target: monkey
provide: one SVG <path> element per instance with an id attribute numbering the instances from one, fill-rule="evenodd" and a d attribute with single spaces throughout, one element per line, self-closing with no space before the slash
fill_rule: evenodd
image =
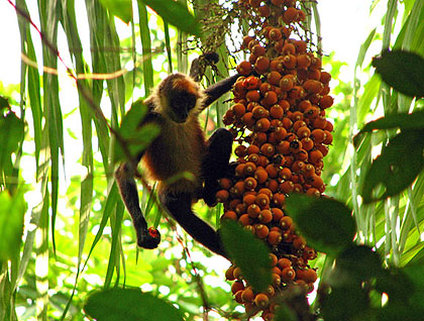
<path id="1" fill-rule="evenodd" d="M 231 89 L 238 78 L 238 74 L 229 77 L 203 90 L 193 78 L 194 71 L 189 76 L 181 73 L 173 73 L 160 82 L 153 92 L 144 102 L 148 109 L 148 113 L 141 122 L 140 126 L 150 123 L 156 124 L 160 129 L 160 133 L 143 152 L 139 153 L 136 158 L 136 163 L 141 161 L 145 168 L 149 177 L 158 182 L 158 193 L 159 199 L 172 217 L 197 241 L 213 252 L 228 258 L 222 246 L 218 232 L 194 213 L 191 205 L 202 198 L 208 206 L 216 205 L 216 192 L 219 188 L 218 179 L 230 175 L 231 169 L 229 162 L 232 150 L 233 136 L 227 129 L 218 128 L 207 141 L 199 122 L 199 114 L 216 100 Z M 148 226 L 140 208 L 136 182 L 134 178 L 135 171 L 134 164 L 128 161 L 119 166 L 115 173 L 115 178 L 123 201 L 132 219 L 136 233 L 138 246 L 142 248 L 153 249 L 157 247 L 161 238 L 158 230 Z M 185 176 L 174 181 L 168 180 L 184 172 L 189 172 L 193 178 L 188 180 Z"/>

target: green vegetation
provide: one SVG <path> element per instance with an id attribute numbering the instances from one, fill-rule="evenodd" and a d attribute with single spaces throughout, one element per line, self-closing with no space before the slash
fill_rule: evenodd
<path id="1" fill-rule="evenodd" d="M 156 251 L 137 250 L 134 232 L 113 179 L 115 161 L 124 159 L 145 146 L 157 133 L 158 128 L 142 127 L 134 137 L 135 123 L 144 116 L 130 107 L 146 96 L 163 75 L 173 71 L 187 72 L 191 59 L 204 51 L 217 51 L 221 59 L 215 68 L 206 68 L 204 86 L 227 76 L 241 57 L 226 47 L 240 46 L 242 24 L 230 29 L 236 17 L 233 11 L 226 11 L 214 1 L 196 0 L 192 2 L 147 0 L 134 1 L 88 0 L 83 4 L 72 1 L 38 1 L 38 12 L 28 12 L 27 0 L 15 0 L 23 59 L 20 84 L 6 87 L 0 83 L 0 320 L 83 320 L 91 317 L 100 320 L 203 320 L 246 319 L 243 309 L 234 300 L 224 272 L 230 264 L 197 245 L 162 212 L 149 188 L 140 181 L 140 196 L 147 219 L 162 230 L 162 242 Z M 388 9 L 359 49 L 351 84 L 340 79 L 345 62 L 335 60 L 332 53 L 323 57 L 324 68 L 332 74 L 331 93 L 336 99 L 328 115 L 334 124 L 333 141 L 322 174 L 329 199 L 313 200 L 300 196 L 288 197 L 288 209 L 308 243 L 323 251 L 314 262 L 319 277 L 317 298 L 308 311 L 325 320 L 419 320 L 424 313 L 424 121 L 423 112 L 424 0 L 369 1 L 372 16 L 377 5 Z M 269 276 L 261 246 L 231 225 L 223 227 L 223 238 L 238 265 L 248 271 L 249 281 L 258 288 L 265 288 Z M 222 125 L 222 116 L 228 107 L 227 96 L 210 108 L 202 117 L 207 134 Z M 195 206 L 196 212 L 216 227 L 220 226 L 221 205 L 211 209 L 200 203 Z M 291 304 L 295 293 L 277 313 L 278 319 L 295 320 Z M 260 258 L 257 266 L 239 250 L 244 243 L 249 258 Z M 381 47 L 381 55 L 369 54 L 370 47 Z M 40 21 L 38 35 L 33 21 Z"/>

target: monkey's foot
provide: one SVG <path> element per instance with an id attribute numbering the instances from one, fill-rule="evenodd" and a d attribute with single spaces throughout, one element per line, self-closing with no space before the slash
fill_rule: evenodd
<path id="1" fill-rule="evenodd" d="M 137 240 L 138 238 L 137 242 L 138 246 L 147 249 L 153 249 L 157 247 L 160 242 L 161 238 L 160 233 L 156 228 L 151 227 L 139 235 L 138 234 Z"/>

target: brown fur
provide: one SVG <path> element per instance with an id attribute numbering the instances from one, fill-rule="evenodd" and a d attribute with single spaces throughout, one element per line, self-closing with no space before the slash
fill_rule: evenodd
<path id="1" fill-rule="evenodd" d="M 177 123 L 171 120 L 169 116 L 169 105 L 164 96 L 157 92 L 147 99 L 146 102 L 152 102 L 155 107 L 154 111 L 158 112 L 161 116 L 159 124 L 161 128 L 161 134 L 150 146 L 146 151 L 143 160 L 144 168 L 146 168 L 150 178 L 159 182 L 159 191 L 163 192 L 167 190 L 173 191 L 177 193 L 182 192 L 186 192 L 194 195 L 200 189 L 201 185 L 200 177 L 202 160 L 206 151 L 206 143 L 204 134 L 199 123 L 198 117 L 203 97 L 203 93 L 195 82 L 188 75 L 183 78 L 178 78 L 173 81 L 173 88 L 182 88 L 198 97 L 196 107 L 192 109 L 185 123 Z M 189 172 L 194 176 L 194 180 L 190 180 L 186 178 L 181 178 L 171 184 L 167 181 L 184 172 Z"/>
<path id="2" fill-rule="evenodd" d="M 159 181 L 159 188 L 160 190 L 173 188 L 171 189 L 176 192 L 185 192 L 194 193 L 200 186 L 200 178 L 198 177 L 201 170 L 201 164 L 203 156 L 206 150 L 206 142 L 198 120 L 196 116 L 191 115 L 185 123 L 181 124 L 176 123 L 166 118 L 161 124 L 161 130 L 162 134 L 155 140 L 147 150 L 143 159 L 145 165 L 152 179 Z M 181 179 L 169 185 L 165 182 L 176 175 L 181 174 L 186 171 L 194 175 L 196 181 L 190 181 L 186 179 Z"/>
<path id="3" fill-rule="evenodd" d="M 189 93 L 194 95 L 198 95 L 199 92 L 199 88 L 198 87 L 191 79 L 186 76 L 183 78 L 177 79 L 173 81 L 173 88 L 183 90 Z"/>

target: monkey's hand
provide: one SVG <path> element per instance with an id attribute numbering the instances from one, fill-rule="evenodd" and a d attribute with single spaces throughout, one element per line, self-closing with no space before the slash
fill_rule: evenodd
<path id="1" fill-rule="evenodd" d="M 160 234 L 158 230 L 152 227 L 147 228 L 149 229 L 136 229 L 137 239 L 137 243 L 139 247 L 147 249 L 153 249 L 157 247 L 160 242 L 161 238 Z"/>
<path id="2" fill-rule="evenodd" d="M 219 61 L 219 55 L 215 52 L 207 52 L 194 59 L 191 65 L 190 72 L 190 77 L 192 77 L 197 83 L 201 80 L 205 73 L 206 69 L 207 66 L 211 66 L 215 64 Z"/>
<path id="3" fill-rule="evenodd" d="M 153 249 L 157 247 L 161 239 L 159 231 L 154 228 L 149 228 L 141 210 L 139 204 L 139 200 L 136 183 L 134 179 L 134 171 L 129 163 L 124 163 L 115 171 L 115 176 L 122 199 L 131 217 L 136 233 L 138 246 L 147 249 Z"/>

